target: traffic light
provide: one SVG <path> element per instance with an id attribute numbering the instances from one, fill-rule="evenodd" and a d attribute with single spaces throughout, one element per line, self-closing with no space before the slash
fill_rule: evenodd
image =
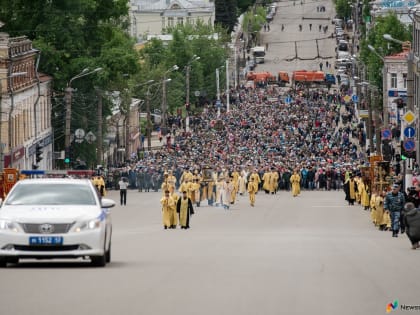
<path id="1" fill-rule="evenodd" d="M 406 104 L 402 98 L 399 98 L 396 100 L 397 108 L 400 109 L 404 108 Z"/>
<path id="2" fill-rule="evenodd" d="M 34 170 L 36 170 L 40 167 L 38 165 L 34 164 L 32 164 L 32 169 Z"/>
<path id="3" fill-rule="evenodd" d="M 65 155 L 64 162 L 65 164 L 69 164 L 71 159 L 70 154 L 70 148 L 65 148 Z"/>
<path id="4" fill-rule="evenodd" d="M 38 163 L 43 159 L 42 155 L 43 153 L 42 148 L 38 143 L 36 146 L 36 163 Z"/>
<path id="5" fill-rule="evenodd" d="M 395 158 L 396 162 L 400 162 L 401 160 L 401 155 L 399 154 L 395 154 Z"/>
<path id="6" fill-rule="evenodd" d="M 415 149 L 414 151 L 406 151 L 403 146 L 401 149 L 401 160 L 404 160 L 408 158 L 415 159 L 416 157 L 416 153 Z"/>

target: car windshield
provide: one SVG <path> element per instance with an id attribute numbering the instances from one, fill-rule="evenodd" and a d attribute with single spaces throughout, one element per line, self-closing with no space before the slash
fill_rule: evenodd
<path id="1" fill-rule="evenodd" d="M 88 185 L 84 185 L 48 183 L 35 183 L 33 184 L 24 184 L 20 185 L 13 190 L 8 197 L 5 204 L 8 205 L 96 205 L 96 199 L 93 190 Z"/>

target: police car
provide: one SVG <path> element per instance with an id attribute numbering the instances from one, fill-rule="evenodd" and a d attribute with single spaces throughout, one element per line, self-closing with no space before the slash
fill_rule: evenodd
<path id="1" fill-rule="evenodd" d="M 57 179 L 40 178 L 19 180 L 1 203 L 0 210 L 0 267 L 6 267 L 8 263 L 17 263 L 22 259 L 34 258 L 39 259 L 68 258 L 77 258 L 82 257 L 90 260 L 93 265 L 103 267 L 111 260 L 111 238 L 112 230 L 110 210 L 116 204 L 113 200 L 102 198 L 89 179 L 77 179 L 63 178 Z"/>

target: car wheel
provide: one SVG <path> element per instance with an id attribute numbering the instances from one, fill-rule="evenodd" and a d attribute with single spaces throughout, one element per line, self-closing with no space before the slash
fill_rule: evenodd
<path id="1" fill-rule="evenodd" d="M 92 265 L 98 267 L 104 267 L 106 264 L 106 254 L 99 256 L 92 256 L 90 257 Z"/>
<path id="2" fill-rule="evenodd" d="M 8 263 L 17 264 L 19 263 L 19 258 L 15 257 L 11 257 L 13 258 L 8 258 L 7 261 Z"/>
<path id="3" fill-rule="evenodd" d="M 0 257 L 0 268 L 4 268 L 7 267 L 7 261 L 5 257 Z"/>
<path id="4" fill-rule="evenodd" d="M 110 263 L 111 261 L 111 243 L 110 241 L 109 248 L 106 252 L 105 255 L 106 263 Z"/>

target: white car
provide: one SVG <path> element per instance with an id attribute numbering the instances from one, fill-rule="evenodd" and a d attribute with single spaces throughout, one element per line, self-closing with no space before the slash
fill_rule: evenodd
<path id="1" fill-rule="evenodd" d="M 90 258 L 92 265 L 104 267 L 111 259 L 111 238 L 112 230 L 110 210 L 116 204 L 113 200 L 102 198 L 92 183 L 89 179 L 26 179 L 18 181 L 1 204 L 0 211 L 0 267 L 6 267 L 8 263 L 18 263 L 20 259 L 32 258 L 41 259 L 64 258 Z"/>

